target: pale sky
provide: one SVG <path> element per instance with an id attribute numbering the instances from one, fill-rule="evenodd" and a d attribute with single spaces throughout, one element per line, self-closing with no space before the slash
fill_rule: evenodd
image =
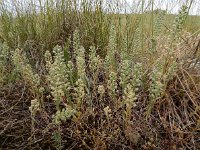
<path id="1" fill-rule="evenodd" d="M 171 13 L 177 13 L 180 8 L 180 7 L 182 4 L 186 4 L 187 1 L 188 3 L 192 0 L 118 0 L 118 2 L 124 6 L 122 11 L 122 12 L 126 12 L 125 11 L 130 13 L 131 12 L 140 12 L 141 10 L 141 1 L 145 1 L 145 5 L 148 10 L 149 8 L 150 10 L 152 1 L 153 1 L 154 5 L 154 9 L 162 9 L 166 10 Z M 200 0 L 193 0 L 194 1 L 194 2 L 190 10 L 190 14 L 193 15 L 200 15 Z M 5 0 L 6 2 L 11 4 L 14 1 L 24 2 L 28 2 L 32 0 Z M 113 0 L 103 0 L 110 3 L 112 3 L 115 1 Z M 39 0 L 33 0 L 31 1 L 36 1 L 38 2 Z M 41 1 L 45 2 L 47 0 L 41 0 Z M 59 1 L 57 0 L 51 0 L 57 2 Z"/>
<path id="2" fill-rule="evenodd" d="M 180 8 L 181 5 L 190 3 L 191 0 L 149 0 L 144 0 L 146 4 L 146 5 L 150 5 L 152 2 L 153 1 L 154 5 L 154 7 L 155 9 L 160 8 L 168 11 L 173 13 L 177 13 Z M 200 0 L 193 0 L 193 4 L 190 10 L 190 14 L 195 15 L 200 15 Z M 142 0 L 126 0 L 126 1 L 128 5 L 131 9 L 134 9 L 134 5 L 137 5 L 140 1 L 140 4 Z M 151 8 L 151 7 L 152 6 L 148 7 Z"/>

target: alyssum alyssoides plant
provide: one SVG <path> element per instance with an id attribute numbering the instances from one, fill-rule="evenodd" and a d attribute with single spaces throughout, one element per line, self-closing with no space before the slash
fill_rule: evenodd
<path id="1" fill-rule="evenodd" d="M 35 126 L 35 117 L 36 113 L 43 110 L 43 95 L 44 89 L 41 85 L 40 80 L 40 78 L 38 74 L 34 72 L 25 55 L 22 49 L 16 49 L 13 53 L 12 60 L 15 67 L 16 72 L 18 72 L 20 73 L 22 78 L 23 78 L 26 85 L 33 96 L 31 102 L 29 109 L 31 113 L 31 133 L 32 131 L 31 135 L 33 135 L 34 130 Z M 30 143 L 32 140 L 32 136 L 30 138 Z"/>
<path id="2" fill-rule="evenodd" d="M 77 79 L 75 83 L 74 91 L 75 91 L 74 97 L 76 101 L 76 108 L 80 110 L 83 105 L 85 98 L 87 94 L 86 93 L 87 86 L 86 85 L 86 70 L 85 55 L 85 51 L 84 47 L 80 45 L 80 41 L 79 32 L 78 30 L 75 30 L 73 38 L 73 45 L 74 53 L 76 60 L 76 65 L 75 63 L 77 70 Z"/>
<path id="3" fill-rule="evenodd" d="M 115 57 L 117 52 L 116 37 L 116 30 L 114 24 L 111 25 L 109 40 L 107 52 L 107 54 L 105 58 L 105 69 L 107 77 L 107 84 L 108 92 L 110 96 L 114 101 L 115 99 L 118 91 L 117 90 L 117 71 L 118 73 L 117 61 Z"/>
<path id="4" fill-rule="evenodd" d="M 142 84 L 142 65 L 139 63 L 137 63 L 133 64 L 133 62 L 125 57 L 126 56 L 121 55 L 122 63 L 121 61 L 120 79 L 120 84 L 122 87 L 122 94 L 123 92 L 122 103 L 126 106 L 125 109 L 124 113 L 125 119 L 125 124 L 126 126 L 130 125 L 131 121 L 132 108 L 136 106 L 136 102 L 134 102 L 138 99 L 138 95 L 139 89 Z"/>
<path id="5" fill-rule="evenodd" d="M 124 115 L 125 127 L 127 127 L 131 124 L 133 123 L 131 121 L 132 109 L 137 106 L 136 101 L 139 97 L 139 90 L 142 85 L 142 81 L 143 69 L 142 63 L 140 63 L 136 60 L 140 60 L 136 57 L 139 57 L 139 53 L 138 53 L 141 48 L 141 35 L 140 27 L 136 27 L 134 36 L 132 46 L 130 49 L 127 42 L 127 33 L 123 34 L 123 39 L 122 48 L 120 52 L 120 63 L 116 64 L 118 65 L 118 71 L 120 75 L 119 81 L 120 79 L 120 84 L 122 91 L 122 104 L 125 105 Z"/>
<path id="6" fill-rule="evenodd" d="M 56 108 L 57 111 L 55 115 L 54 116 L 54 120 L 56 124 L 60 124 L 62 122 L 60 121 L 65 121 L 65 120 L 73 115 L 75 111 L 72 107 L 74 106 L 70 105 L 69 104 L 69 92 L 71 87 L 70 78 L 69 80 L 70 64 L 72 63 L 69 63 L 69 65 L 67 65 L 64 59 L 64 53 L 61 48 L 60 46 L 56 46 L 53 50 L 54 55 L 52 59 L 52 57 L 51 53 L 48 51 L 46 51 L 45 55 L 46 63 L 46 67 L 48 72 L 47 75 L 47 79 Z M 65 106 L 64 108 L 61 108 L 61 104 Z"/>
<path id="7" fill-rule="evenodd" d="M 164 11 L 162 11 L 158 13 L 158 15 L 155 19 L 154 29 L 154 33 L 153 34 L 154 38 L 156 38 L 161 34 L 159 33 L 163 33 L 164 28 L 164 24 L 166 15 L 166 12 Z"/>
<path id="8" fill-rule="evenodd" d="M 172 28 L 170 33 L 169 36 L 170 41 L 169 39 L 170 44 L 169 42 L 170 45 L 169 50 L 170 52 L 176 49 L 179 43 L 180 43 L 182 39 L 181 35 L 182 37 L 181 33 L 183 29 L 184 24 L 188 15 L 188 10 L 189 8 L 185 5 L 183 5 L 180 10 L 173 24 L 172 23 Z"/>
<path id="9" fill-rule="evenodd" d="M 164 49 L 166 51 L 163 51 L 164 55 L 162 53 L 160 56 L 154 63 L 152 67 L 152 69 L 149 75 L 150 79 L 149 92 L 149 103 L 147 106 L 147 117 L 149 117 L 156 102 L 164 96 L 165 96 L 165 92 L 168 82 L 174 78 L 178 69 L 178 63 L 179 53 L 184 53 L 182 52 L 178 52 L 178 47 L 181 42 L 181 34 L 183 27 L 185 21 L 187 16 L 188 8 L 187 6 L 183 5 L 179 13 L 176 17 L 175 21 L 172 26 L 172 28 L 169 33 L 168 37 L 161 45 L 161 47 L 155 47 L 159 49 L 158 50 L 157 52 L 159 53 L 160 48 Z M 155 22 L 159 25 L 160 27 L 159 22 Z M 155 23 L 155 27 L 157 26 Z"/>
<path id="10" fill-rule="evenodd" d="M 147 110 L 146 114 L 148 118 L 149 117 L 154 106 L 154 105 L 159 98 L 161 98 L 162 95 L 164 91 L 164 86 L 162 82 L 162 73 L 163 69 L 161 65 L 158 65 L 154 67 L 150 75 L 150 81 L 151 79 L 149 90 L 149 100 L 150 100 L 148 105 L 147 106 Z"/>
<path id="11" fill-rule="evenodd" d="M 43 108 L 43 96 L 44 88 L 42 87 L 40 82 L 41 82 L 40 78 L 38 74 L 34 72 L 25 55 L 22 49 L 16 49 L 13 53 L 12 59 L 15 67 L 16 71 L 20 73 L 22 78 L 24 79 L 25 83 L 28 87 L 31 93 L 32 95 L 33 93 L 33 99 L 31 102 L 30 110 L 32 114 L 36 114 L 35 113 Z"/>
<path id="12" fill-rule="evenodd" d="M 76 111 L 73 107 L 73 106 L 72 102 L 71 104 L 69 99 L 70 95 L 71 84 L 70 80 L 72 69 L 72 64 L 69 60 L 68 64 L 64 59 L 64 50 L 63 52 L 60 46 L 57 46 L 53 48 L 53 54 L 54 52 L 53 59 L 51 53 L 48 51 L 46 51 L 45 55 L 47 74 L 46 76 L 49 87 L 50 88 L 52 97 L 56 107 L 56 112 L 53 116 L 53 121 L 58 127 L 57 132 L 56 130 L 53 134 L 53 139 L 55 140 L 57 149 L 62 149 L 62 138 L 61 134 L 62 134 L 60 126 L 61 123 L 66 121 L 69 118 L 76 113 Z"/>
<path id="13" fill-rule="evenodd" d="M 99 55 L 96 52 L 96 50 L 94 46 L 92 46 L 90 47 L 89 60 L 89 65 L 91 76 L 92 83 L 89 82 L 89 84 L 92 84 L 89 86 L 93 88 L 92 93 L 93 93 L 91 98 L 92 98 L 98 94 L 96 93 L 99 93 L 101 98 L 102 98 L 102 97 L 105 92 L 104 85 L 101 84 L 103 83 L 98 83 L 99 75 L 99 74 L 101 71 L 101 67 L 103 67 L 103 59 L 101 59 Z M 97 91 L 99 92 L 96 92 Z"/>
<path id="14" fill-rule="evenodd" d="M 159 58 L 152 68 L 151 72 L 149 78 L 150 76 L 149 94 L 149 103 L 147 106 L 147 117 L 149 117 L 156 102 L 164 96 L 166 88 L 167 88 L 168 82 L 174 78 L 178 69 L 178 65 L 174 58 L 174 57 L 169 54 L 167 55 L 169 56 L 163 56 Z"/>

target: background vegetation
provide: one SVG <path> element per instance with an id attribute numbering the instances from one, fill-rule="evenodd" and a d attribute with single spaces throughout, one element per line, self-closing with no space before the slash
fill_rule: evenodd
<path id="1" fill-rule="evenodd" d="M 0 32 L 0 141 L 0 149 L 135 149 L 200 149 L 200 99 L 199 95 L 200 89 L 199 55 L 200 49 L 200 21 L 199 16 L 190 16 L 189 12 L 194 1 L 188 1 L 181 6 L 177 15 L 156 8 L 154 1 L 142 1 L 134 6 L 137 13 L 123 13 L 124 6 L 118 1 L 109 2 L 101 0 L 67 0 L 49 0 L 45 2 L 39 1 L 13 1 L 11 8 L 6 1 L 1 1 Z"/>

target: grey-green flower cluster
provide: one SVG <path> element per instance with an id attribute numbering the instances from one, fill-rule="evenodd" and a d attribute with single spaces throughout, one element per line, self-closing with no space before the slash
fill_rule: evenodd
<path id="1" fill-rule="evenodd" d="M 149 97 L 149 103 L 147 109 L 147 116 L 149 116 L 150 115 L 152 110 L 154 106 L 154 105 L 159 98 L 161 98 L 162 95 L 164 90 L 164 85 L 161 80 L 162 80 L 162 69 L 159 69 L 159 67 L 157 68 L 155 67 L 151 73 L 150 78 L 151 81 L 149 89 L 150 96 Z"/>
<path id="2" fill-rule="evenodd" d="M 85 89 L 87 88 L 86 85 L 86 74 L 85 67 L 86 69 L 85 58 L 85 50 L 83 46 L 80 46 L 80 41 L 78 31 L 75 31 L 74 36 L 74 40 L 73 38 L 74 44 L 74 50 L 76 57 L 77 70 L 78 78 L 75 84 L 75 89 L 74 89 L 76 93 L 75 92 L 75 97 L 77 104 L 77 108 L 80 108 L 81 104 L 84 99 L 86 94 Z"/>
<path id="3" fill-rule="evenodd" d="M 131 109 L 136 106 L 135 100 L 136 101 L 138 97 L 137 91 L 138 93 L 140 86 L 141 88 L 142 82 L 142 68 L 141 64 L 137 63 L 139 64 L 135 64 L 133 71 L 134 72 L 130 72 L 129 77 L 127 81 L 129 81 L 124 85 L 123 96 L 123 100 L 125 105 L 126 103 L 126 115 L 128 118 L 131 114 Z M 130 68 L 129 68 L 130 70 L 132 69 Z"/>
<path id="4" fill-rule="evenodd" d="M 44 89 L 41 85 L 40 77 L 36 72 L 35 74 L 25 55 L 20 49 L 16 49 L 14 52 L 12 57 L 13 63 L 18 72 L 21 74 L 25 82 L 29 88 L 31 93 L 33 94 L 34 98 L 35 99 L 31 100 L 31 105 L 29 108 L 30 111 L 33 116 L 35 115 L 35 113 L 41 109 L 43 104 L 43 99 L 42 101 Z"/>
<path id="5" fill-rule="evenodd" d="M 63 108 L 62 110 L 58 110 L 54 116 L 53 115 L 54 121 L 56 124 L 59 124 L 63 121 L 64 122 L 76 113 L 77 112 L 73 109 L 69 108 Z"/>
<path id="6" fill-rule="evenodd" d="M 72 76 L 72 63 L 70 60 L 66 65 L 66 63 L 63 57 L 64 57 L 64 54 L 60 46 L 56 46 L 53 50 L 54 55 L 53 60 L 49 51 L 47 51 L 45 55 L 46 59 L 46 67 L 48 71 L 47 77 L 48 83 L 49 81 L 49 86 L 51 90 L 51 93 L 56 106 L 57 111 L 55 115 L 53 116 L 55 124 L 60 124 L 62 120 L 63 121 L 66 121 L 66 119 L 71 117 L 75 112 L 75 110 L 69 106 L 67 102 L 65 101 L 64 103 L 63 99 L 69 100 L 68 99 L 68 94 L 71 88 L 71 84 L 69 80 L 70 80 L 70 76 Z M 61 111 L 60 104 L 63 103 L 65 107 Z"/>
<path id="7" fill-rule="evenodd" d="M 96 50 L 94 46 L 91 46 L 90 49 L 89 64 L 89 66 L 91 70 L 92 74 L 95 74 L 98 70 L 100 66 L 101 60 L 100 56 L 98 54 L 97 56 Z"/>
<path id="8" fill-rule="evenodd" d="M 46 67 L 48 71 L 47 80 L 48 80 L 51 91 L 52 96 L 53 95 L 57 110 L 59 110 L 59 106 L 63 98 L 64 97 L 65 97 L 69 89 L 68 89 L 70 84 L 68 79 L 67 66 L 65 62 L 63 57 L 64 55 L 62 50 L 60 46 L 56 46 L 53 50 L 54 56 L 52 61 L 50 52 L 47 51 L 45 57 L 46 55 Z"/>
<path id="9" fill-rule="evenodd" d="M 179 35 L 183 28 L 183 26 L 185 22 L 187 15 L 188 11 L 188 7 L 185 5 L 183 5 L 180 10 L 177 16 L 176 17 L 175 21 L 172 26 L 172 30 L 171 35 L 172 33 L 172 38 L 171 38 L 173 43 L 176 42 L 177 42 L 181 39 Z"/>
<path id="10" fill-rule="evenodd" d="M 33 116 L 37 113 L 36 112 L 40 110 L 40 105 L 38 100 L 37 99 L 33 99 L 32 101 L 31 99 L 31 106 L 29 108 L 30 111 Z"/>
<path id="11" fill-rule="evenodd" d="M 40 88 L 40 78 L 38 74 L 34 72 L 25 55 L 22 51 L 23 50 L 17 49 L 16 49 L 13 54 L 12 59 L 16 69 L 22 74 L 22 76 L 24 79 L 27 85 L 31 87 L 30 88 L 33 95 L 34 94 L 35 97 L 38 97 L 38 90 L 36 90 Z"/>
<path id="12" fill-rule="evenodd" d="M 116 34 L 115 27 L 112 23 L 110 31 L 109 40 L 108 46 L 107 53 L 105 60 L 105 65 L 109 71 L 110 69 L 112 70 L 116 69 L 116 61 L 115 56 L 117 47 L 116 42 Z"/>

